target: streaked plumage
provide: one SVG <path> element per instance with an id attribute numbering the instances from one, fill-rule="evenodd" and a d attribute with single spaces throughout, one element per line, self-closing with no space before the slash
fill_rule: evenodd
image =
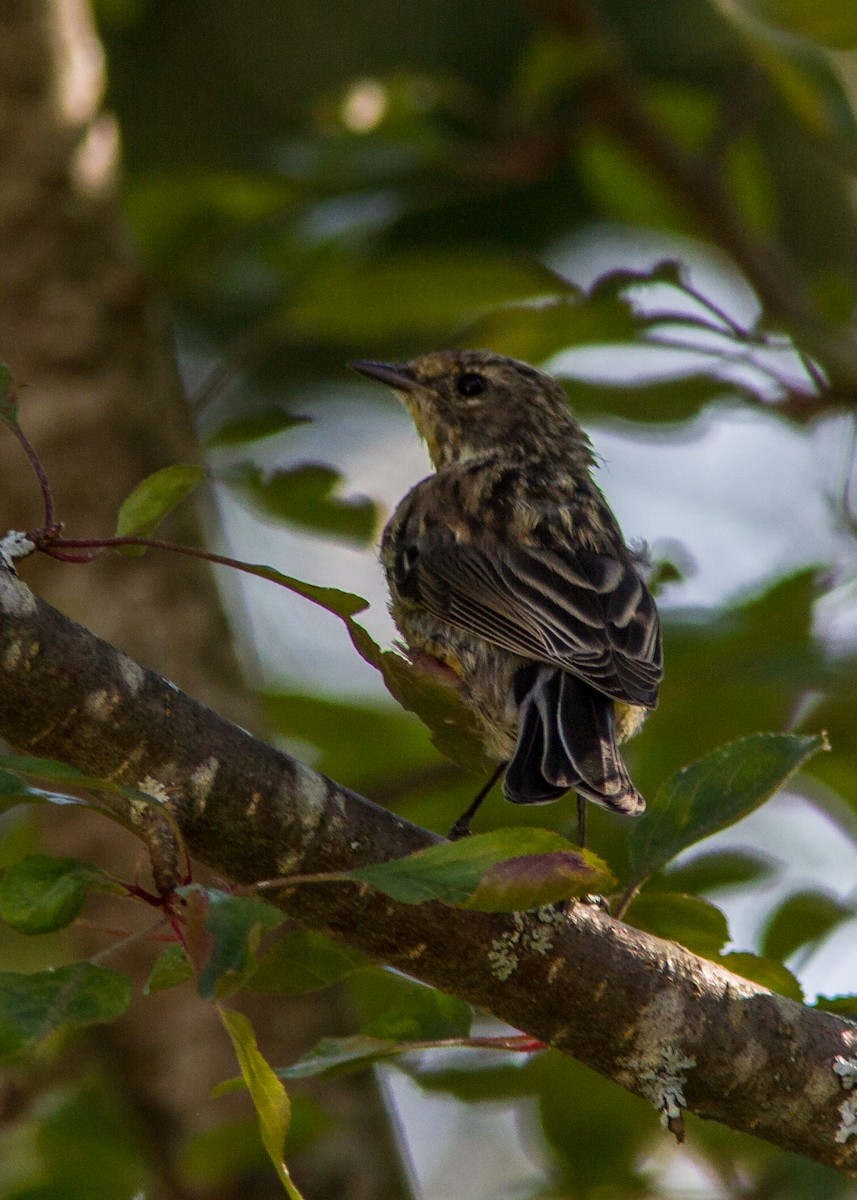
<path id="1" fill-rule="evenodd" d="M 488 756 L 508 764 L 503 790 L 516 803 L 548 802 L 569 790 L 621 813 L 640 813 L 645 804 L 629 777 L 616 745 L 638 729 L 647 709 L 655 707 L 663 667 L 658 615 L 638 565 L 590 472 L 595 460 L 587 437 L 572 414 L 560 384 L 529 365 L 483 351 L 431 353 L 401 365 L 355 362 L 356 369 L 393 387 L 411 413 L 437 470 L 403 498 L 383 533 L 381 557 L 390 589 L 392 614 L 410 652 L 421 661 L 440 663 L 454 672 L 465 700 L 480 717 Z"/>

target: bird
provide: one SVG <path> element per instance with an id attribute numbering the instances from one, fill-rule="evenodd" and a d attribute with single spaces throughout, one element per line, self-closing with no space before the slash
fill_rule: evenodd
<path id="1" fill-rule="evenodd" d="M 348 364 L 363 376 L 388 385 L 404 404 L 428 450 L 435 472 L 416 484 L 399 503 L 382 533 L 380 555 L 389 590 L 391 614 L 412 663 L 448 677 L 477 719 L 486 759 L 497 764 L 490 780 L 450 830 L 450 837 L 464 836 L 485 796 L 502 773 L 504 796 L 514 804 L 544 804 L 574 790 L 578 806 L 578 840 L 584 845 L 586 801 L 623 814 L 640 815 L 646 804 L 630 777 L 618 746 L 639 730 L 648 710 L 655 708 L 664 667 L 658 610 L 647 584 L 644 556 L 630 549 L 591 471 L 598 464 L 590 440 L 573 413 L 561 383 L 527 363 L 486 350 L 438 350 L 401 363 L 361 360 Z"/>

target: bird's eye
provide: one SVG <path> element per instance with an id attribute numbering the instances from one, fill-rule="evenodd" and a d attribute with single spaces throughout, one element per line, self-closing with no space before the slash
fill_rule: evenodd
<path id="1" fill-rule="evenodd" d="M 483 375 L 473 372 L 465 372 L 459 376 L 456 382 L 456 387 L 459 394 L 464 397 L 475 397 L 484 393 L 487 388 L 487 381 Z"/>

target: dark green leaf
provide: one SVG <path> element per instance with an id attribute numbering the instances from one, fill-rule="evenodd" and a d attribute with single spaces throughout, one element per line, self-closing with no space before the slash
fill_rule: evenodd
<path id="1" fill-rule="evenodd" d="M 312 743 L 321 753 L 316 765 L 318 770 L 365 794 L 373 795 L 373 788 L 393 777 L 404 777 L 425 767 L 427 762 L 436 758 L 431 748 L 427 731 L 418 720 L 391 703 L 361 702 L 345 698 L 322 697 L 308 693 L 262 693 L 261 698 L 269 727 L 284 736 Z M 385 747 L 384 756 L 366 755 L 366 748 L 371 742 Z"/>
<path id="2" fill-rule="evenodd" d="M 413 252 L 375 262 L 344 260 L 327 263 L 325 270 L 311 277 L 287 314 L 290 327 L 351 344 L 366 344 L 404 335 L 448 336 L 451 329 L 495 306 L 538 296 L 571 292 L 573 286 L 537 262 L 521 258 L 495 256 L 478 250 L 436 247 L 429 253 Z"/>
<path id="3" fill-rule="evenodd" d="M 185 465 L 173 465 L 157 471 L 139 483 L 121 505 L 117 520 L 116 537 L 148 537 L 165 517 L 202 483 L 206 476 L 206 470 L 201 467 Z M 144 548 L 124 547 L 125 552 L 135 554 L 143 553 Z"/>
<path id="4" fill-rule="evenodd" d="M 771 915 L 762 934 L 761 949 L 763 954 L 771 958 L 784 961 L 802 946 L 818 942 L 829 934 L 839 925 L 855 916 L 854 906 L 840 901 L 828 894 L 817 890 L 805 890 L 788 896 Z"/>
<path id="5" fill-rule="evenodd" d="M 323 534 L 347 538 L 367 544 L 374 536 L 378 518 L 375 504 L 365 496 L 343 499 L 336 496 L 335 492 L 342 480 L 340 473 L 327 465 L 316 463 L 304 463 L 288 469 L 279 469 L 267 474 L 253 463 L 241 463 L 220 472 L 219 478 L 228 484 L 266 516 Z"/>
<path id="6" fill-rule="evenodd" d="M 132 991 L 131 981 L 121 973 L 84 962 L 28 974 L 0 972 L 0 1055 L 7 1056 L 18 1052 L 64 1026 L 82 1026 L 115 1020 L 124 1013 L 131 1001 Z"/>
<path id="7" fill-rule="evenodd" d="M 204 440 L 208 449 L 217 449 L 235 446 L 270 437 L 311 421 L 310 417 L 293 414 L 285 410 L 277 409 L 230 421 L 222 426 Z"/>
<path id="8" fill-rule="evenodd" d="M 756 17 L 790 33 L 833 49 L 852 50 L 857 48 L 857 14 L 852 0 L 826 0 L 822 5 L 813 0 L 742 0 L 743 6 Z"/>
<path id="9" fill-rule="evenodd" d="M 487 345 L 500 353 L 538 363 L 563 350 L 574 347 L 633 342 L 639 334 L 640 326 L 630 303 L 618 296 L 592 299 L 562 300 L 538 305 L 502 307 L 491 311 L 467 327 L 457 340 L 460 345 Z"/>
<path id="10" fill-rule="evenodd" d="M 180 944 L 166 946 L 154 965 L 144 988 L 144 994 L 151 994 L 174 987 L 189 981 L 194 977 L 194 970 Z"/>
<path id="11" fill-rule="evenodd" d="M 731 952 L 717 958 L 711 957 L 728 970 L 782 995 L 799 1002 L 803 1002 L 803 991 L 797 979 L 782 963 L 772 959 L 745 952 Z"/>
<path id="12" fill-rule="evenodd" d="M 748 48 L 775 90 L 798 123 L 812 137 L 830 143 L 852 168 L 857 162 L 857 121 L 842 79 L 830 60 L 830 56 L 811 43 L 783 36 L 779 31 L 759 23 L 738 20 Z M 738 16 L 738 9 L 730 9 L 730 15 Z M 816 6 L 816 11 L 822 13 L 826 7 Z M 816 28 L 820 28 L 822 19 L 816 19 Z M 854 17 L 853 8 L 850 17 L 853 29 Z M 850 0 L 843 1 L 850 6 Z"/>
<path id="13" fill-rule="evenodd" d="M 849 994 L 830 997 L 819 995 L 816 1001 L 815 1007 L 822 1011 L 833 1013 L 853 1021 L 857 1021 L 857 995 Z"/>
<path id="14" fill-rule="evenodd" d="M 214 999 L 226 985 L 225 976 L 234 973 L 241 975 L 251 964 L 262 933 L 277 927 L 286 918 L 283 912 L 253 897 L 235 896 L 219 891 L 192 885 L 178 890 L 184 896 L 194 891 L 209 903 L 204 928 L 212 940 L 211 950 L 199 977 L 198 985 L 199 993 L 204 999 Z"/>
<path id="15" fill-rule="evenodd" d="M 705 837 L 729 826 L 756 809 L 780 789 L 809 758 L 828 746 L 823 735 L 801 736 L 785 734 L 756 734 L 728 744 L 680 771 L 662 785 L 647 811 L 633 826 L 630 837 L 631 882 L 637 884 L 664 865 L 683 850 Z"/>
<path id="16" fill-rule="evenodd" d="M 255 991 L 281 995 L 301 994 L 325 988 L 354 972 L 369 965 L 370 961 L 359 952 L 309 930 L 296 930 L 285 935 L 260 957 L 255 968 L 248 977 L 245 986 Z"/>
<path id="17" fill-rule="evenodd" d="M 0 917 L 20 933 L 35 934 L 52 932 L 65 927 L 75 920 L 83 906 L 87 891 L 92 887 L 109 885 L 111 890 L 122 891 L 113 880 L 94 866 L 71 858 L 58 859 L 38 853 L 22 859 L 8 868 L 0 881 Z"/>
<path id="18" fill-rule="evenodd" d="M 417 1048 L 410 1043 L 361 1035 L 354 1035 L 349 1037 L 323 1039 L 309 1052 L 289 1067 L 276 1069 L 277 1077 L 285 1079 L 297 1079 L 319 1076 L 332 1077 L 371 1067 L 377 1063 L 423 1047 L 421 1042 Z"/>
<path id="19" fill-rule="evenodd" d="M 675 942 L 704 957 L 717 958 L 730 936 L 725 914 L 714 905 L 698 897 L 683 894 L 653 891 L 636 897 L 628 909 L 623 919 L 637 928 Z"/>
<path id="20" fill-rule="evenodd" d="M 430 987 L 412 984 L 399 1001 L 366 1023 L 360 1034 L 366 1037 L 404 1042 L 409 1041 L 430 1041 L 466 1037 L 470 1032 L 473 1015 L 472 1010 L 466 1002 Z"/>
<path id="21" fill-rule="evenodd" d="M 632 382 L 626 385 L 566 379 L 562 382 L 576 413 L 606 414 L 630 421 L 649 423 L 673 423 L 691 420 L 710 404 L 718 400 L 743 396 L 755 397 L 750 389 L 719 379 L 713 374 L 706 373 L 652 382 Z"/>
<path id="22" fill-rule="evenodd" d="M 526 910 L 608 886 L 611 876 L 604 864 L 588 851 L 582 851 L 551 830 L 514 827 L 436 845 L 399 860 L 358 868 L 347 873 L 348 877 L 371 884 L 402 903 L 418 903 L 431 900 L 488 911 Z M 536 856 L 533 864 L 525 856 Z"/>
<path id="23" fill-rule="evenodd" d="M 770 877 L 782 866 L 777 860 L 748 851 L 738 850 L 717 850 L 702 854 L 659 877 L 658 881 L 668 890 L 694 894 L 761 881 Z"/>
<path id="24" fill-rule="evenodd" d="M 386 686 L 395 699 L 407 710 L 415 713 L 429 729 L 432 742 L 439 751 L 464 767 L 478 774 L 487 774 L 490 768 L 484 757 L 481 728 L 472 710 L 464 704 L 454 680 L 430 673 L 421 666 L 416 666 L 395 651 L 380 651 L 376 646 L 377 658 L 373 663 L 382 673 Z"/>

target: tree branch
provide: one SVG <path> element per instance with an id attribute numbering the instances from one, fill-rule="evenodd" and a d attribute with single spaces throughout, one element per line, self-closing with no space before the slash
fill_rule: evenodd
<path id="1" fill-rule="evenodd" d="M 850 1087 L 857 1073 L 857 1029 L 852 1023 L 782 998 L 674 945 L 643 933 L 583 903 L 564 913 L 488 914 L 439 906 L 399 904 L 364 885 L 332 883 L 265 894 L 294 918 L 440 989 L 456 994 L 567 1053 L 655 1104 L 670 1127 L 680 1129 L 682 1107 L 841 1169 L 857 1170 L 857 1097 Z M 63 760 L 79 768 L 164 797 L 194 856 L 242 885 L 286 874 L 339 870 L 402 856 L 440 839 L 331 781 L 223 719 L 41 601 L 7 571 L 0 571 L 0 734 L 26 751 Z"/>

